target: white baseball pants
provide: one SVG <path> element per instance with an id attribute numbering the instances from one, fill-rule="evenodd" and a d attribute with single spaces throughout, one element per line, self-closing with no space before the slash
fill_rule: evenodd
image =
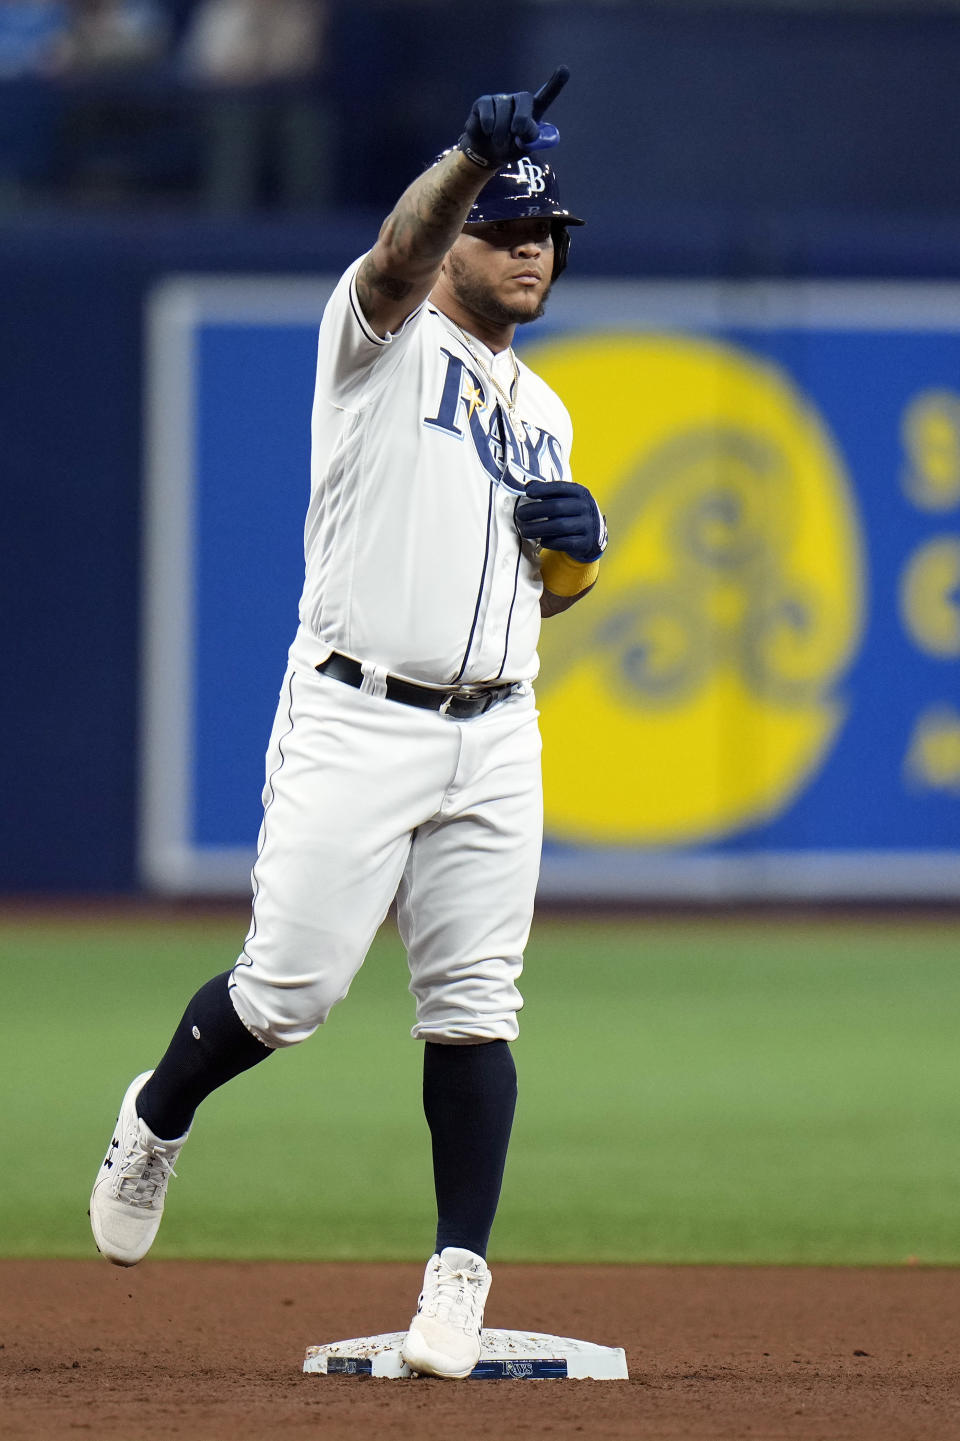
<path id="1" fill-rule="evenodd" d="M 284 682 L 269 748 L 250 931 L 231 978 L 232 1000 L 242 1021 L 259 1040 L 273 1048 L 296 1044 L 317 1029 L 351 984 L 395 896 L 416 1005 L 415 1038 L 454 1043 L 516 1038 L 521 998 L 517 985 L 533 912 L 542 837 L 540 741 L 534 697 L 529 688 L 472 719 L 460 721 L 365 693 L 307 668 L 291 665 Z"/>

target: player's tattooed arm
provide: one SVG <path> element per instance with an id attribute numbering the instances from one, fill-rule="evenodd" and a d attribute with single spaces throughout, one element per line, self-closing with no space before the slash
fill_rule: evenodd
<path id="1" fill-rule="evenodd" d="M 397 329 L 431 292 L 444 257 L 458 236 L 473 203 L 490 174 L 474 166 L 461 152 L 452 150 L 408 187 L 382 225 L 377 242 L 361 263 L 357 275 L 357 296 L 369 325 L 381 336 Z"/>

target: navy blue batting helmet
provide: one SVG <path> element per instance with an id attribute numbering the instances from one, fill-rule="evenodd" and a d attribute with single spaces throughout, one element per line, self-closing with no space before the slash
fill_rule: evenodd
<path id="1" fill-rule="evenodd" d="M 556 279 L 566 267 L 570 244 L 567 226 L 583 226 L 586 222 L 565 209 L 560 199 L 556 174 L 552 166 L 539 158 L 523 156 L 497 170 L 486 184 L 469 212 L 465 224 L 473 224 L 536 217 L 550 218 L 554 250 L 552 279 Z"/>
<path id="2" fill-rule="evenodd" d="M 467 216 L 466 224 L 537 217 L 550 218 L 554 249 L 553 280 L 557 278 L 566 266 L 570 244 L 567 226 L 579 226 L 586 223 L 563 207 L 560 197 L 556 174 L 552 166 L 545 161 L 525 155 L 500 168 L 484 187 Z"/>

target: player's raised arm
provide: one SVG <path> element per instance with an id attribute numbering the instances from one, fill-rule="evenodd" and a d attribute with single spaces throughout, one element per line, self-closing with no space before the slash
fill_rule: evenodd
<path id="1" fill-rule="evenodd" d="M 457 238 L 472 205 L 491 172 L 477 167 L 460 149 L 453 149 L 409 186 L 382 225 L 377 242 L 361 263 L 357 276 L 357 294 L 366 319 L 379 336 L 395 331 L 432 290 L 445 255 Z"/>
<path id="2" fill-rule="evenodd" d="M 357 274 L 357 294 L 367 322 L 380 337 L 396 330 L 429 294 L 437 278 L 444 256 L 454 243 L 476 198 L 497 168 L 533 149 L 553 145 L 558 137 L 554 126 L 539 122 L 546 109 L 565 84 L 569 72 L 561 66 L 539 91 L 482 96 L 473 104 L 459 143 L 409 186 L 382 225 L 376 244 L 363 260 Z"/>

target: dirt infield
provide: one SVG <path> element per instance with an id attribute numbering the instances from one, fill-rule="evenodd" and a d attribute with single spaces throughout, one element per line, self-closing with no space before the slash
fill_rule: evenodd
<path id="1" fill-rule="evenodd" d="M 512 1438 L 648 1438 L 652 1441 L 782 1441 L 919 1441 L 960 1437 L 960 1271 L 727 1268 L 498 1266 L 486 1320 L 490 1326 L 523 1327 L 626 1347 L 630 1381 L 391 1381 L 301 1374 L 306 1345 L 403 1328 L 419 1285 L 419 1267 L 151 1262 L 129 1271 L 94 1262 L 0 1262 L 0 1432 L 7 1441 L 45 1441 L 85 1433 L 97 1441 L 176 1437 L 204 1441 L 321 1437 L 326 1441 L 437 1436 Z"/>

